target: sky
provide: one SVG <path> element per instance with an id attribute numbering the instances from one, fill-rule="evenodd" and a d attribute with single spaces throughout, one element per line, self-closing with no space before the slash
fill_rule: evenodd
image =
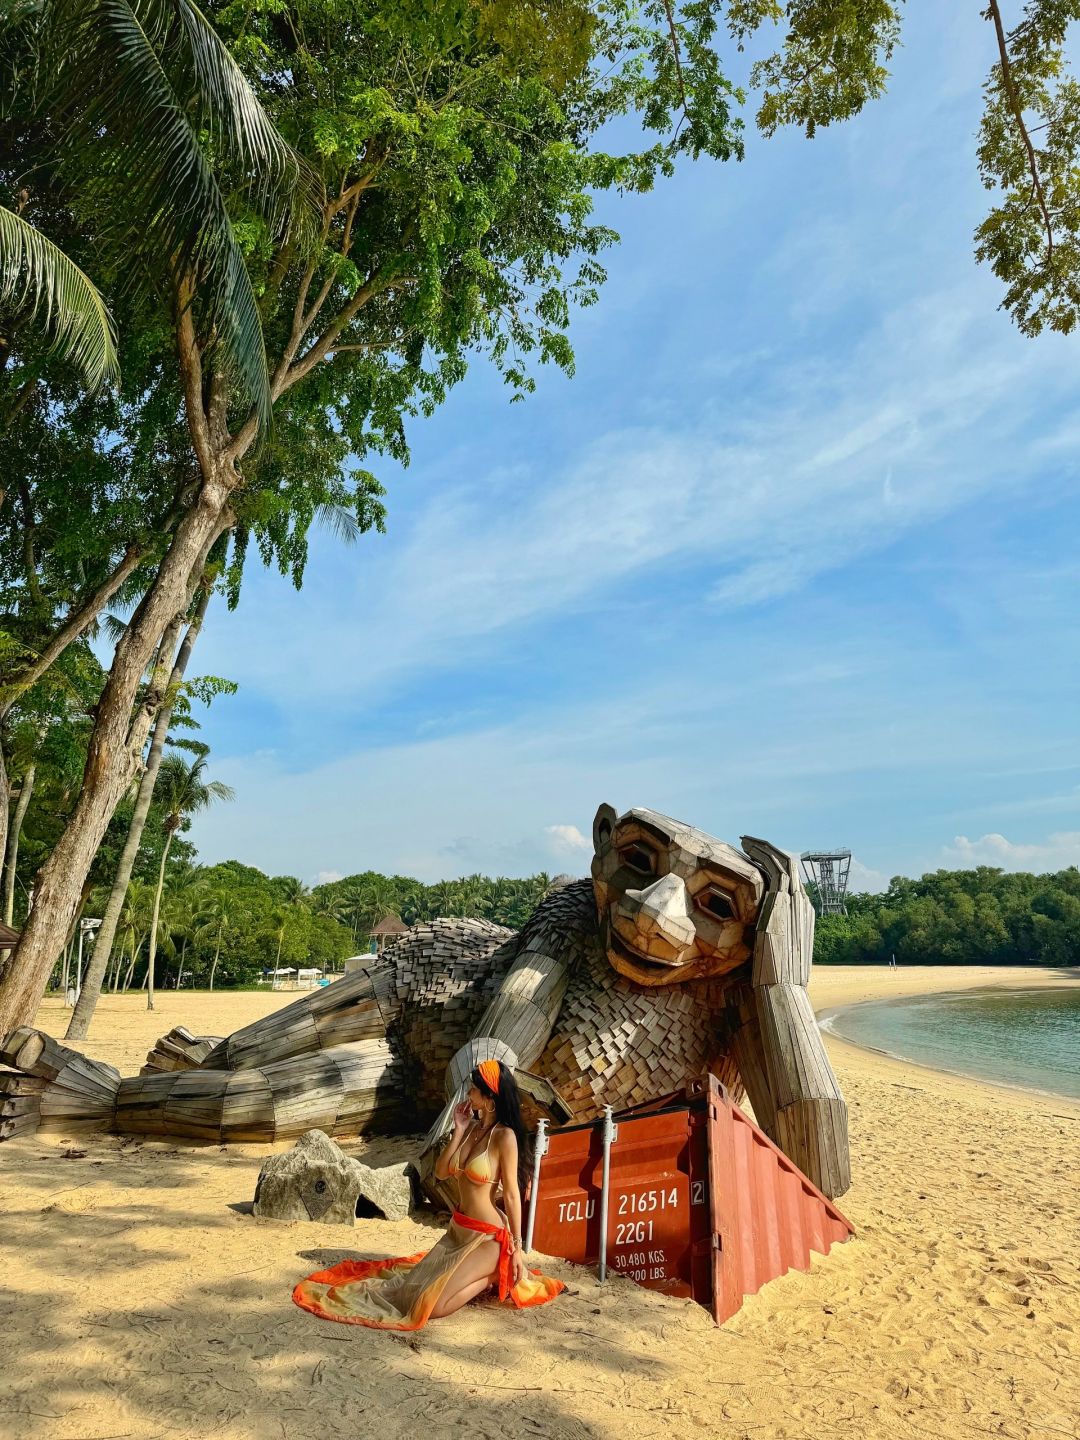
<path id="1" fill-rule="evenodd" d="M 994 38 L 978 6 L 911 5 L 887 97 L 844 126 L 766 141 L 750 129 L 744 163 L 689 165 L 646 197 L 602 197 L 596 215 L 621 233 L 599 304 L 574 318 L 575 378 L 542 369 L 537 392 L 520 405 L 480 359 L 435 418 L 413 424 L 411 467 L 374 466 L 388 490 L 389 530 L 346 548 L 327 533 L 315 536 L 304 589 L 251 565 L 237 612 L 216 601 L 192 668 L 239 682 L 201 718 L 214 776 L 236 787 L 236 799 L 201 816 L 190 834 L 206 864 L 229 857 L 313 883 L 370 869 L 434 880 L 464 874 L 586 873 L 597 805 L 658 809 L 732 842 L 754 833 L 790 850 L 851 847 L 853 889 L 883 889 L 890 876 L 982 864 L 1042 871 L 1080 862 L 1078 707 L 1080 340 L 1055 336 L 1025 339 L 1001 310 L 999 282 L 974 260 L 972 233 L 991 201 L 975 173 L 976 129 Z"/>

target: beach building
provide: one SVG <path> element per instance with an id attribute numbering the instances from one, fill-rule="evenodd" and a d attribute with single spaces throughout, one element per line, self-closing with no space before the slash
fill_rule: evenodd
<path id="1" fill-rule="evenodd" d="M 274 990 L 287 989 L 310 989 L 318 986 L 323 977 L 323 970 L 312 967 L 306 968 L 283 967 L 263 971 L 263 983 L 269 983 Z"/>
<path id="2" fill-rule="evenodd" d="M 378 922 L 371 931 L 371 939 L 373 943 L 373 952 L 381 955 L 386 948 L 407 932 L 409 927 L 405 925 L 400 916 L 395 913 L 391 913 Z"/>

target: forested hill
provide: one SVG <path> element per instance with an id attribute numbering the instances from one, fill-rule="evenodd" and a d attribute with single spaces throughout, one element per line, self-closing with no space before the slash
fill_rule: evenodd
<path id="1" fill-rule="evenodd" d="M 189 848 L 168 866 L 159 922 L 159 984 L 168 989 L 182 976 L 185 985 L 227 987 L 254 983 L 267 967 L 309 965 L 337 971 L 346 956 L 366 951 L 372 926 L 393 913 L 409 924 L 439 916 L 472 916 L 519 929 L 550 884 L 545 873 L 522 879 L 473 876 L 426 885 L 414 878 L 366 872 L 309 889 L 295 877 L 273 877 L 235 860 L 207 867 L 194 862 Z M 894 878 L 886 894 L 849 896 L 847 916 L 818 920 L 815 956 L 816 963 L 886 963 L 893 952 L 900 964 L 1080 964 L 1080 871 L 1072 868 L 1055 875 L 1008 874 L 985 867 L 972 872 L 940 871 L 917 880 Z M 130 885 L 121 919 L 116 964 L 108 987 L 139 987 L 144 975 L 154 893 L 149 870 L 157 858 L 150 852 Z M 106 889 L 92 893 L 86 913 L 101 915 Z"/>
<path id="2" fill-rule="evenodd" d="M 938 870 L 917 880 L 895 877 L 885 893 L 849 895 L 846 916 L 828 916 L 818 920 L 814 959 L 816 963 L 887 963 L 893 953 L 899 964 L 1015 964 L 1080 965 L 1080 871 L 1075 866 L 1054 874 L 1007 873 L 995 868 L 981 867 L 970 871 Z"/>
<path id="3" fill-rule="evenodd" d="M 372 925 L 387 915 L 396 914 L 407 924 L 443 916 L 483 918 L 516 930 L 523 925 L 551 882 L 546 872 L 522 879 L 494 878 L 477 874 L 427 885 L 411 877 L 384 875 L 370 871 L 318 886 L 312 893 L 314 905 L 349 928 L 358 944 L 366 939 Z"/>

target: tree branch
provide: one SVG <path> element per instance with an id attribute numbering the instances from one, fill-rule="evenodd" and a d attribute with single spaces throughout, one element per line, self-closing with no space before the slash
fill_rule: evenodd
<path id="1" fill-rule="evenodd" d="M 177 332 L 178 354 L 189 429 L 194 447 L 203 474 L 206 478 L 212 473 L 214 461 L 206 415 L 203 405 L 203 379 L 201 355 L 195 333 L 190 282 L 185 281 L 177 292 Z"/>
<path id="2" fill-rule="evenodd" d="M 111 597 L 131 574 L 145 554 L 143 546 L 129 546 L 119 564 L 77 611 L 71 613 L 45 649 L 20 676 L 2 688 L 0 703 L 0 719 L 7 715 L 17 699 L 39 680 L 67 648 L 93 621 Z"/>
<path id="3" fill-rule="evenodd" d="M 998 0 L 989 0 L 987 16 L 993 20 L 997 39 L 1003 84 L 1014 118 L 1027 153 L 1034 193 L 1037 197 L 1046 232 L 1048 259 L 1052 258 L 1054 250 L 1053 226 L 1046 202 L 1034 147 L 1023 118 L 1023 109 L 1013 75 Z"/>

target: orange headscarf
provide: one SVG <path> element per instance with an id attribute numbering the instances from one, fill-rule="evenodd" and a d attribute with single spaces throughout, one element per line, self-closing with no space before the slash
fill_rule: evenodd
<path id="1" fill-rule="evenodd" d="M 490 1090 L 495 1094 L 499 1092 L 500 1078 L 500 1070 L 499 1061 L 492 1059 L 486 1059 L 478 1064 L 477 1070 Z"/>

